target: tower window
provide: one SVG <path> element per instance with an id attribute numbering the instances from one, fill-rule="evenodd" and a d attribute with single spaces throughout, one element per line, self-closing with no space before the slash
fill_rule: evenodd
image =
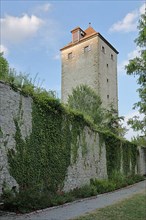
<path id="1" fill-rule="evenodd" d="M 103 46 L 102 45 L 101 50 L 104 54 L 105 52 L 105 47 Z"/>
<path id="2" fill-rule="evenodd" d="M 89 46 L 85 46 L 87 47 L 84 47 L 84 53 L 88 52 L 89 50 Z"/>
<path id="3" fill-rule="evenodd" d="M 109 99 L 109 95 L 107 95 L 107 99 Z"/>
<path id="4" fill-rule="evenodd" d="M 68 54 L 68 59 L 72 59 L 73 55 L 72 57 L 72 52 Z"/>
<path id="5" fill-rule="evenodd" d="M 109 81 L 109 79 L 107 79 L 107 84 Z"/>
<path id="6" fill-rule="evenodd" d="M 113 54 L 111 54 L 111 58 L 113 61 Z"/>
<path id="7" fill-rule="evenodd" d="M 108 68 L 108 63 L 107 66 Z"/>

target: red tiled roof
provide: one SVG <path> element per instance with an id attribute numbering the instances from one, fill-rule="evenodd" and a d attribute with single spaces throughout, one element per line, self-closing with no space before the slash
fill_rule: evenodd
<path id="1" fill-rule="evenodd" d="M 84 32 L 87 33 L 85 34 L 89 36 L 96 33 L 97 33 L 92 27 L 88 27 Z"/>
<path id="2" fill-rule="evenodd" d="M 75 42 L 76 43 L 71 42 L 62 48 L 61 49 L 61 50 L 67 48 L 65 47 L 69 47 L 75 45 L 75 44 L 80 42 L 85 39 L 95 34 L 97 34 L 97 33 L 92 27 L 88 27 L 85 31 L 83 31 L 85 34 L 86 35 L 79 40 L 81 41 Z M 79 29 L 83 30 L 79 27 L 74 28 L 71 32 L 71 33 L 78 29 Z"/>
<path id="3" fill-rule="evenodd" d="M 84 31 L 82 31 L 86 34 L 77 42 L 71 42 L 59 50 L 62 50 L 75 45 L 85 40 L 86 39 L 91 37 L 95 35 L 96 36 L 98 36 L 104 41 L 118 54 L 118 51 L 104 38 L 101 34 L 97 32 L 90 26 Z M 74 28 L 71 32 L 71 33 L 75 31 L 76 29 L 80 29 L 83 30 L 79 27 Z"/>
<path id="4" fill-rule="evenodd" d="M 79 29 L 82 30 L 78 25 L 77 27 L 72 30 L 71 33 Z"/>

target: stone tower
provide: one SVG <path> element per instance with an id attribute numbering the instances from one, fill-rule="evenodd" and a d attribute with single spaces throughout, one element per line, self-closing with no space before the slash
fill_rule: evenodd
<path id="1" fill-rule="evenodd" d="M 63 103 L 67 103 L 68 95 L 72 93 L 72 89 L 81 84 L 85 84 L 91 87 L 101 98 L 103 105 L 106 109 L 112 102 L 114 107 L 114 108 L 118 110 L 118 102 L 117 79 L 117 56 L 118 52 L 101 34 L 97 32 L 90 26 L 84 31 L 79 27 L 77 27 L 71 31 L 72 35 L 72 42 L 65 46 L 61 49 L 62 71 L 62 79 L 61 98 Z"/>

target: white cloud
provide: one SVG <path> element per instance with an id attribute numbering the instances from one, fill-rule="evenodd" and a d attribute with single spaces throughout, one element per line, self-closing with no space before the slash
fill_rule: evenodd
<path id="1" fill-rule="evenodd" d="M 144 14 L 145 13 L 145 9 L 146 5 L 144 4 L 140 7 L 139 12 L 140 14 Z"/>
<path id="2" fill-rule="evenodd" d="M 111 32 L 127 32 L 136 31 L 137 27 L 138 17 L 139 19 L 140 14 L 144 13 L 145 7 L 144 3 L 140 8 L 132 12 L 129 12 L 122 20 L 117 22 L 113 24 L 109 30 Z"/>
<path id="3" fill-rule="evenodd" d="M 3 51 L 5 57 L 6 56 L 7 56 L 9 52 L 7 47 L 3 46 L 5 45 L 0 45 L 0 53 L 2 53 Z"/>
<path id="4" fill-rule="evenodd" d="M 58 54 L 54 56 L 53 59 L 55 60 L 59 60 L 60 59 L 60 55 Z"/>
<path id="5" fill-rule="evenodd" d="M 118 67 L 118 73 L 124 73 L 125 71 L 125 67 L 128 63 L 128 60 L 126 60 L 122 61 L 120 64 L 119 62 L 117 69 Z"/>
<path id="6" fill-rule="evenodd" d="M 136 49 L 129 53 L 128 52 L 127 59 L 118 64 L 118 73 L 122 73 L 125 72 L 125 67 L 129 62 L 129 60 L 136 58 L 134 57 L 139 57 L 139 52 L 140 48 L 138 47 L 136 47 Z"/>
<path id="7" fill-rule="evenodd" d="M 48 12 L 50 10 L 51 6 L 51 4 L 50 3 L 46 3 L 41 5 L 36 6 L 35 10 L 34 8 L 35 13 L 42 12 Z"/>
<path id="8" fill-rule="evenodd" d="M 0 19 L 1 29 L 1 36 L 3 41 L 10 43 L 16 43 L 21 42 L 29 38 L 33 37 L 37 33 L 39 29 L 43 24 L 43 20 L 34 15 L 28 16 L 30 15 L 24 14 L 23 16 L 19 17 L 10 16 L 10 15 L 5 16 L 5 18 Z"/>
<path id="9" fill-rule="evenodd" d="M 143 135 L 142 134 L 139 130 L 139 132 L 132 131 L 134 130 L 129 126 L 131 125 L 127 125 L 128 120 L 133 117 L 136 116 L 138 116 L 141 121 L 144 117 L 144 114 L 141 114 L 137 111 L 133 111 L 131 112 L 127 115 L 126 115 L 123 123 L 123 127 L 124 125 L 128 130 L 127 134 L 125 135 L 126 139 L 131 140 L 131 138 L 135 136 L 135 137 L 139 135 Z"/>
<path id="10" fill-rule="evenodd" d="M 128 13 L 124 18 L 123 20 L 116 22 L 118 23 L 113 24 L 111 28 L 110 29 L 111 32 L 117 32 L 121 31 L 128 32 L 135 31 L 137 26 L 136 22 L 138 15 L 136 12 L 131 12 L 133 13 Z"/>
<path id="11" fill-rule="evenodd" d="M 139 57 L 140 53 L 139 55 L 140 48 L 138 46 L 136 49 L 129 53 L 128 54 L 128 58 L 129 60 L 135 58 L 135 57 Z"/>

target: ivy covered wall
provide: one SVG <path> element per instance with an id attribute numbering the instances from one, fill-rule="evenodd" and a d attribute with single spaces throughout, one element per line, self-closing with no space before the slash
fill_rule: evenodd
<path id="1" fill-rule="evenodd" d="M 13 91 L 10 86 L 2 83 L 0 83 L 0 95 L 4 88 L 5 90 L 5 98 L 2 99 L 2 107 L 0 112 L 2 121 L 0 130 L 1 132 L 0 138 L 1 142 L 1 159 L 0 168 L 1 175 L 0 188 L 2 191 L 2 185 L 4 181 L 9 187 L 18 186 L 19 184 L 19 189 L 24 191 L 30 189 L 40 193 L 61 191 L 63 190 L 68 191 L 73 188 L 78 187 L 90 182 L 90 178 L 110 178 L 114 172 L 123 172 L 126 176 L 136 172 L 137 160 L 137 151 L 136 146 L 127 141 L 122 140 L 110 133 L 102 133 L 96 130 L 96 128 L 80 114 L 66 110 L 56 99 L 35 96 L 32 98 L 23 96 L 20 91 Z M 12 141 L 10 142 L 8 137 L 8 141 L 4 144 L 6 136 L 11 137 Z M 8 175 L 13 179 L 8 181 Z M 10 124 L 11 120 L 11 127 L 9 130 Z M 3 171 L 7 169 L 7 173 Z"/>

